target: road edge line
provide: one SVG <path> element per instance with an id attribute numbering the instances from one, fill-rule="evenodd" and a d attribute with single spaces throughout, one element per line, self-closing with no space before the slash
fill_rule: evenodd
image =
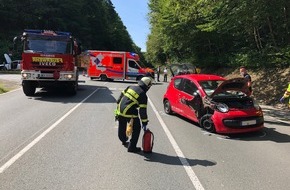
<path id="1" fill-rule="evenodd" d="M 163 120 L 157 110 L 150 98 L 148 96 L 148 100 L 152 108 L 156 115 L 156 116 L 160 123 L 163 129 L 171 144 L 176 153 L 184 168 L 191 181 L 194 186 L 196 190 L 204 190 L 204 188 L 193 170 L 189 164 L 183 153 L 179 147 L 177 143 L 171 133 Z"/>

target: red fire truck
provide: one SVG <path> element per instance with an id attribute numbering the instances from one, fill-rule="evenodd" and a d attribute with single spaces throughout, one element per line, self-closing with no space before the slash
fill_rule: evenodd
<path id="1" fill-rule="evenodd" d="M 87 73 L 89 78 L 94 79 L 99 78 L 104 81 L 107 80 L 121 79 L 122 80 L 140 80 L 144 76 L 153 71 L 146 68 L 142 68 L 139 63 L 139 58 L 138 54 L 129 52 L 115 51 L 88 50 L 83 53 L 82 62 L 87 64 Z"/>
<path id="2" fill-rule="evenodd" d="M 44 30 L 24 30 L 22 35 L 14 38 L 14 44 L 16 49 L 16 42 L 20 39 L 23 46 L 21 70 L 23 91 L 26 96 L 32 96 L 35 94 L 36 88 L 43 87 L 51 87 L 53 88 L 61 86 L 65 86 L 68 92 L 73 95 L 76 94 L 78 86 L 78 69 L 74 59 L 81 51 L 76 41 L 69 32 L 59 32 Z"/>

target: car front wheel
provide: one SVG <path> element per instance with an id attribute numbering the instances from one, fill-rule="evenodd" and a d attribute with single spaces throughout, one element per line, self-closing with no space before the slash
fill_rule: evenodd
<path id="1" fill-rule="evenodd" d="M 201 127 L 203 127 L 206 131 L 211 132 L 215 132 L 215 127 L 213 122 L 211 118 L 212 116 L 212 114 L 205 114 L 205 115 L 201 117 L 200 122 Z"/>
<path id="2" fill-rule="evenodd" d="M 169 100 L 165 99 L 167 100 L 164 100 L 164 110 L 166 114 L 172 114 L 171 104 L 170 104 Z"/>

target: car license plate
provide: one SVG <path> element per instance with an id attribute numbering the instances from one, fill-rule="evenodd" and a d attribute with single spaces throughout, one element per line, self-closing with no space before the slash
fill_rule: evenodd
<path id="1" fill-rule="evenodd" d="M 46 78 L 53 77 L 53 74 L 47 73 L 49 74 L 45 73 L 41 73 L 41 77 Z"/>
<path id="2" fill-rule="evenodd" d="M 256 124 L 256 120 L 248 120 L 246 121 L 242 121 L 242 126 L 245 126 L 252 125 Z"/>

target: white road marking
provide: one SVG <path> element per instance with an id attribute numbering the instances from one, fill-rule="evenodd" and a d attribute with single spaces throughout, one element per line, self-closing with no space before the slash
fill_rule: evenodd
<path id="1" fill-rule="evenodd" d="M 204 188 L 198 178 L 182 152 L 174 138 L 166 125 L 149 97 L 148 100 L 160 123 L 168 138 L 176 153 L 184 168 L 191 181 L 194 186 L 196 190 L 204 190 Z"/>
<path id="2" fill-rule="evenodd" d="M 21 89 L 21 87 L 20 87 L 18 88 L 17 88 L 13 90 L 0 94 L 0 96 L 1 96 L 11 93 L 15 91 L 17 91 Z"/>
<path id="3" fill-rule="evenodd" d="M 88 96 L 79 103 L 69 111 L 53 124 L 48 128 L 41 134 L 37 137 L 30 143 L 20 151 L 3 165 L 0 168 L 0 174 L 4 172 L 7 169 L 22 156 L 35 145 L 51 131 L 58 126 L 59 122 L 60 123 L 67 117 L 90 97 L 96 92 L 100 89 L 99 88 L 94 91 Z"/>

